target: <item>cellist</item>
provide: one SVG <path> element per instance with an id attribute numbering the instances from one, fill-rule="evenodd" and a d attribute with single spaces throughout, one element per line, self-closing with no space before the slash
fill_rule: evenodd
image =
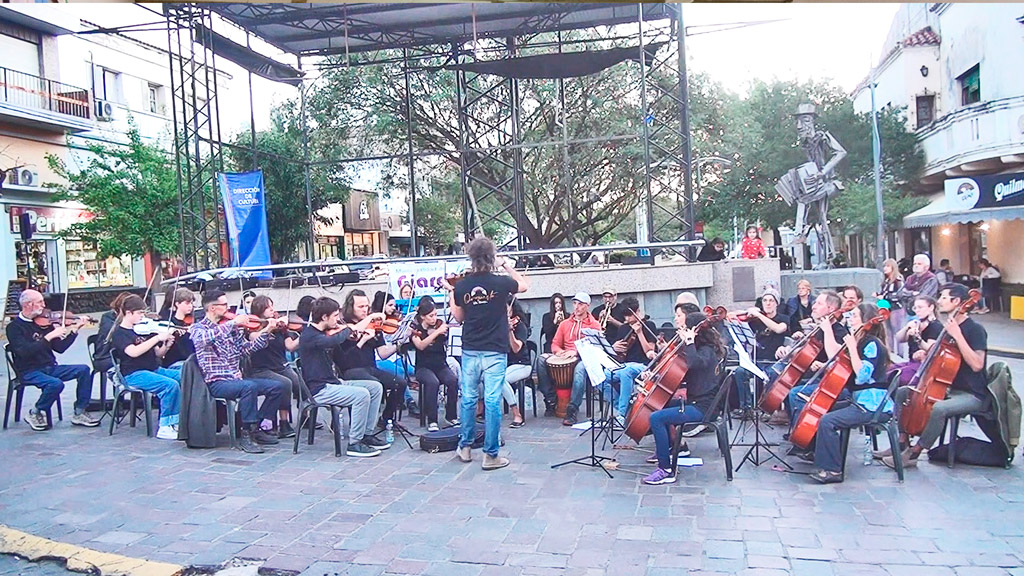
<path id="1" fill-rule="evenodd" d="M 642 480 L 645 484 L 654 485 L 674 483 L 676 479 L 671 463 L 672 438 L 670 432 L 670 427 L 701 422 L 716 396 L 719 380 L 716 374 L 716 369 L 727 350 L 718 331 L 711 326 L 698 332 L 694 328 L 708 318 L 702 312 L 686 314 L 682 303 L 675 306 L 675 323 L 681 343 L 674 353 L 686 356 L 687 369 L 682 385 L 664 409 L 654 412 L 650 417 L 650 426 L 655 442 L 655 454 L 648 459 L 648 463 L 657 463 L 657 468 Z M 680 456 L 690 456 L 688 447 L 685 442 L 680 445 Z"/>
<path id="2" fill-rule="evenodd" d="M 909 447 L 909 436 L 902 432 L 900 436 L 901 455 L 903 467 L 915 467 L 922 452 L 933 444 L 939 438 L 949 417 L 977 412 L 986 409 L 988 396 L 986 372 L 987 350 L 987 332 L 981 325 L 966 315 L 952 315 L 968 297 L 969 291 L 966 286 L 956 283 L 948 283 L 941 286 L 937 303 L 939 313 L 948 314 L 944 326 L 947 336 L 954 341 L 962 359 L 959 369 L 954 377 L 946 399 L 934 404 L 925 427 L 915 445 Z M 897 411 L 908 402 L 915 389 L 908 386 L 899 388 L 895 395 Z M 895 467 L 891 449 L 876 454 L 886 466 Z"/>

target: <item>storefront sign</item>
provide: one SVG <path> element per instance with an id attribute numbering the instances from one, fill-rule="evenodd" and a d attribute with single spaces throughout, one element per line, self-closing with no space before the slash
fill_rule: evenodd
<path id="1" fill-rule="evenodd" d="M 949 209 L 955 211 L 962 211 L 977 208 L 993 208 L 1024 205 L 1024 172 L 998 175 L 982 175 L 969 177 L 955 178 L 945 180 L 945 187 L 946 203 Z"/>
<path id="2" fill-rule="evenodd" d="M 391 232 L 401 231 L 405 223 L 403 217 L 400 213 L 392 212 L 385 212 L 380 215 L 381 230 Z"/>
<path id="3" fill-rule="evenodd" d="M 344 227 L 346 232 L 357 231 L 380 231 L 380 216 L 377 195 L 372 193 L 356 190 L 352 190 L 345 205 L 344 214 Z"/>
<path id="4" fill-rule="evenodd" d="M 221 190 L 231 249 L 231 262 L 233 266 L 255 266 L 271 264 L 269 237 L 265 209 L 263 175 L 262 171 L 244 173 L 217 173 L 217 179 Z"/>
<path id="5" fill-rule="evenodd" d="M 467 258 L 462 260 L 413 263 L 397 263 L 389 265 L 389 291 L 397 297 L 400 293 L 400 287 L 406 284 L 412 285 L 414 290 L 414 298 L 424 295 L 431 295 L 441 292 L 441 280 L 448 274 L 458 274 L 471 264 Z"/>
<path id="6" fill-rule="evenodd" d="M 23 213 L 28 214 L 36 234 L 53 234 L 64 230 L 77 223 L 89 222 L 95 216 L 90 212 L 86 210 L 53 207 L 26 206 L 9 206 L 10 229 L 12 233 L 20 233 L 19 217 Z"/>

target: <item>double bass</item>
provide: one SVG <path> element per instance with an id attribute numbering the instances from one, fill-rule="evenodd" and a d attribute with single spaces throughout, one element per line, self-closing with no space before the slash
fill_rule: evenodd
<path id="1" fill-rule="evenodd" d="M 760 404 L 761 409 L 769 413 L 779 410 L 790 391 L 802 377 L 819 355 L 824 346 L 823 340 L 817 337 L 822 331 L 819 325 L 813 330 L 808 333 L 797 343 L 786 357 L 787 365 L 771 385 L 762 397 Z M 837 321 L 847 312 L 854 307 L 851 303 L 829 315 L 828 320 L 833 323 Z"/>
<path id="2" fill-rule="evenodd" d="M 826 367 L 822 368 L 824 372 L 818 388 L 813 391 L 805 407 L 798 417 L 790 438 L 791 443 L 806 449 L 816 434 L 821 418 L 828 413 L 854 373 L 848 347 L 844 345 Z M 889 316 L 889 311 L 881 308 L 877 315 L 866 322 L 856 331 L 855 339 L 874 326 L 886 321 Z"/>
<path id="3" fill-rule="evenodd" d="M 944 400 L 962 362 L 962 355 L 954 339 L 949 337 L 945 326 L 929 351 L 910 384 L 914 390 L 908 402 L 900 411 L 900 430 L 910 435 L 919 436 L 926 426 L 935 403 Z M 981 295 L 980 291 L 971 289 L 968 297 L 950 316 L 950 320 L 959 321 L 960 317 L 967 314 L 980 301 Z"/>
<path id="4" fill-rule="evenodd" d="M 627 418 L 624 433 L 638 443 L 650 431 L 650 418 L 651 414 L 664 408 L 672 398 L 682 383 L 688 370 L 685 356 L 675 353 L 682 343 L 678 333 L 668 344 L 650 363 L 644 371 L 652 374 L 647 380 L 642 382 L 642 389 L 633 403 Z M 725 319 L 728 311 L 723 307 L 713 308 L 708 306 L 703 310 L 707 318 L 695 326 L 695 331 L 699 332 L 714 323 Z M 624 389 L 619 393 L 627 393 Z"/>

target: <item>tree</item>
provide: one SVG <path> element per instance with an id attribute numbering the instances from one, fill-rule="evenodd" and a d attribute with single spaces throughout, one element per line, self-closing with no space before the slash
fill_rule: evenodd
<path id="1" fill-rule="evenodd" d="M 124 145 L 88 144 L 84 153 L 76 154 L 83 167 L 79 170 L 71 168 L 65 161 L 53 155 L 47 155 L 48 166 L 67 184 L 47 184 L 54 192 L 55 201 L 78 201 L 95 216 L 91 220 L 75 224 L 60 233 L 63 238 L 76 238 L 97 243 L 100 257 L 119 256 L 148 257 L 153 270 L 159 270 L 162 254 L 176 254 L 180 247 L 178 199 L 175 171 L 167 153 L 159 148 L 143 143 L 137 128 L 132 124 L 127 134 L 128 143 Z"/>

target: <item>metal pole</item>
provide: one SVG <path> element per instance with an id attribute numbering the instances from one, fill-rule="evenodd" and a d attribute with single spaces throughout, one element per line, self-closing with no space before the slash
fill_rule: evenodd
<path id="1" fill-rule="evenodd" d="M 643 13 L 644 5 L 639 2 L 638 7 L 639 44 L 641 73 L 641 92 L 644 158 L 645 172 L 645 196 L 646 212 L 645 216 L 647 232 L 647 238 L 637 238 L 638 243 L 656 239 L 652 237 L 654 231 L 653 216 L 653 199 L 651 185 L 650 133 L 649 119 L 653 121 L 649 108 L 647 93 L 647 72 L 643 33 L 644 29 Z"/>
<path id="2" fill-rule="evenodd" d="M 307 239 L 307 254 L 309 258 L 313 258 L 314 254 L 313 250 L 315 245 L 314 232 L 314 224 L 311 197 L 310 161 L 309 150 L 307 118 L 306 101 L 306 87 L 304 81 L 299 84 L 300 92 L 300 103 L 303 139 L 304 173 L 304 180 L 305 196 L 307 212 L 307 223 L 309 232 Z"/>
<path id="3" fill-rule="evenodd" d="M 682 170 L 684 181 L 684 218 L 688 227 L 686 235 L 686 240 L 693 240 L 695 236 L 694 231 L 695 226 L 693 200 L 693 189 L 690 169 L 693 163 L 690 131 L 688 89 L 688 78 L 685 53 L 685 27 L 683 23 L 683 9 L 681 3 L 674 6 L 677 11 L 676 25 L 678 61 L 678 72 L 680 76 L 680 97 L 682 104 L 682 109 L 680 113 L 680 134 L 684 141 L 684 159 L 685 165 Z M 688 255 L 690 260 L 695 259 L 695 249 L 689 248 Z"/>
<path id="4" fill-rule="evenodd" d="M 872 142 L 875 195 L 877 215 L 878 219 L 876 233 L 876 259 L 875 266 L 880 269 L 887 253 L 885 242 L 885 232 L 884 209 L 881 182 L 881 145 L 877 119 L 877 112 L 875 96 L 876 83 L 873 69 L 870 84 L 870 88 L 872 112 Z"/>
<path id="5" fill-rule="evenodd" d="M 253 91 L 252 86 L 252 72 L 248 70 L 247 75 L 249 94 L 250 116 L 251 161 L 251 170 L 256 171 L 258 166 L 257 157 L 257 139 L 255 127 Z M 250 40 L 250 34 L 246 30 L 246 45 L 251 51 Z"/>
<path id="6" fill-rule="evenodd" d="M 415 216 L 416 208 L 416 202 L 413 139 L 412 126 L 411 87 L 408 58 L 408 49 L 403 49 L 403 58 L 405 89 L 406 122 L 408 177 L 409 183 L 409 216 L 411 244 L 410 249 L 410 255 L 414 256 L 419 254 L 418 250 L 417 229 Z"/>

